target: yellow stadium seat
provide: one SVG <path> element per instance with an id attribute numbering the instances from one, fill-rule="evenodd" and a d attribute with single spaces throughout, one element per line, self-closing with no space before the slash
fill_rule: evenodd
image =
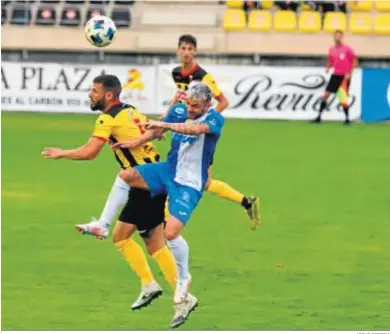
<path id="1" fill-rule="evenodd" d="M 268 9 L 272 8 L 274 4 L 273 1 L 261 1 L 261 5 L 263 9 Z"/>
<path id="2" fill-rule="evenodd" d="M 269 31 L 271 30 L 272 22 L 271 14 L 269 11 L 265 10 L 252 10 L 249 15 L 248 23 L 248 27 L 250 30 L 257 31 Z"/>
<path id="3" fill-rule="evenodd" d="M 236 0 L 228 0 L 226 3 L 229 9 L 230 8 L 237 8 L 242 9 L 243 7 L 244 1 Z"/>
<path id="4" fill-rule="evenodd" d="M 377 11 L 383 11 L 387 12 L 390 11 L 390 1 L 388 0 L 376 0 L 376 6 L 375 6 Z"/>
<path id="5" fill-rule="evenodd" d="M 324 31 L 329 33 L 333 33 L 337 30 L 340 30 L 345 31 L 347 26 L 346 17 L 345 13 L 339 12 L 328 12 L 325 14 L 324 25 Z"/>
<path id="6" fill-rule="evenodd" d="M 386 35 L 390 34 L 390 13 L 377 13 L 374 20 L 374 32 L 377 34 L 386 34 Z"/>
<path id="7" fill-rule="evenodd" d="M 309 33 L 313 33 L 320 32 L 322 27 L 321 18 L 321 16 L 319 12 L 309 11 L 302 11 L 299 17 L 299 30 L 300 32 Z"/>
<path id="8" fill-rule="evenodd" d="M 236 9 L 226 9 L 224 15 L 223 20 L 223 24 L 224 30 L 229 31 L 231 31 L 244 30 L 246 26 L 246 16 L 244 10 Z"/>
<path id="9" fill-rule="evenodd" d="M 291 32 L 296 30 L 297 23 L 296 14 L 294 11 L 280 10 L 275 12 L 274 17 L 274 30 L 278 32 Z"/>
<path id="10" fill-rule="evenodd" d="M 309 4 L 301 3 L 300 5 L 300 9 L 303 11 L 311 11 L 312 9 L 310 5 Z"/>
<path id="11" fill-rule="evenodd" d="M 354 12 L 350 14 L 349 25 L 349 30 L 351 33 L 358 34 L 367 34 L 372 32 L 372 14 L 370 13 Z"/>
<path id="12" fill-rule="evenodd" d="M 373 1 L 371 0 L 368 1 L 351 1 L 349 7 L 351 11 L 372 11 L 373 5 Z"/>

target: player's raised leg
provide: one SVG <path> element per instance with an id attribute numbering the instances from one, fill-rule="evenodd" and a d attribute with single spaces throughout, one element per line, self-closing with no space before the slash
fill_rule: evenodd
<path id="1" fill-rule="evenodd" d="M 217 195 L 221 198 L 229 200 L 239 204 L 244 208 L 248 215 L 251 221 L 250 226 L 250 230 L 256 230 L 260 223 L 260 209 L 259 198 L 254 196 L 246 196 L 236 190 L 226 183 L 222 181 L 212 179 L 212 167 L 210 167 L 208 171 L 208 179 L 206 185 L 206 190 L 209 192 Z"/>
<path id="2" fill-rule="evenodd" d="M 102 213 L 98 220 L 93 219 L 92 221 L 86 224 L 82 224 L 76 225 L 76 230 L 82 233 L 86 234 L 90 234 L 95 236 L 99 239 L 105 239 L 109 234 L 109 229 L 110 225 L 114 222 L 116 215 L 120 208 L 124 206 L 127 201 L 130 188 L 127 183 L 122 180 L 119 176 L 117 176 L 107 199 Z"/>

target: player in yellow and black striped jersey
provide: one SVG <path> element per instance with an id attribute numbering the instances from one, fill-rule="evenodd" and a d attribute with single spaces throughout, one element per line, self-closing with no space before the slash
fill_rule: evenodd
<path id="1" fill-rule="evenodd" d="M 129 140 L 136 139 L 145 132 L 142 125 L 143 123 L 147 122 L 148 118 L 133 106 L 122 103 L 118 100 L 117 104 L 113 105 L 108 111 L 99 116 L 96 122 L 95 129 L 93 133 L 93 137 L 105 142 L 109 141 L 113 143 Z M 131 150 L 127 149 L 114 149 L 115 156 L 121 167 L 124 169 L 146 163 L 158 162 L 160 159 L 160 154 L 152 143 L 150 142 L 139 148 Z"/>
<path id="2" fill-rule="evenodd" d="M 131 189 L 124 181 L 117 177 L 106 203 L 103 213 L 99 220 L 76 226 L 79 232 L 95 235 L 100 239 L 106 238 L 109 232 L 108 227 L 114 218 L 119 208 L 126 202 L 113 233 L 113 242 L 139 277 L 142 285 L 141 293 L 132 306 L 134 310 L 147 306 L 162 293 L 162 289 L 153 276 L 143 251 L 139 244 L 131 238 L 137 228 L 144 240 L 149 253 L 158 264 L 171 287 L 175 288 L 177 279 L 176 264 L 172 254 L 165 244 L 163 225 L 166 194 L 159 195 L 152 198 L 149 191 L 138 189 Z M 103 112 L 97 119 L 93 134 L 86 144 L 78 148 L 70 150 L 64 150 L 57 148 L 45 148 L 42 154 L 45 158 L 52 159 L 91 160 L 97 156 L 107 141 L 114 142 L 136 139 L 141 136 L 144 130 L 141 124 L 148 120 L 142 113 L 132 106 L 124 104 L 119 100 L 121 89 L 121 84 L 118 78 L 112 75 L 102 75 L 95 78 L 89 94 L 92 110 L 99 110 Z M 115 155 L 122 168 L 126 169 L 141 164 L 158 162 L 159 158 L 159 153 L 152 143 L 147 143 L 138 149 L 115 149 Z"/>
<path id="3" fill-rule="evenodd" d="M 213 77 L 205 70 L 196 63 L 195 62 L 189 70 L 184 70 L 182 66 L 175 67 L 172 71 L 172 77 L 176 85 L 178 93 L 178 100 L 174 102 L 185 102 L 185 93 L 188 89 L 189 85 L 192 81 L 199 81 L 204 83 L 212 90 L 213 96 L 219 103 L 216 108 L 218 112 L 222 111 L 228 106 L 228 102 L 226 98 L 222 93 Z M 183 97 L 183 99 L 180 98 Z"/>
<path id="4" fill-rule="evenodd" d="M 208 85 L 212 92 L 214 97 L 218 102 L 214 109 L 220 113 L 228 107 L 229 103 L 227 99 L 219 88 L 214 78 L 206 70 L 199 66 L 195 59 L 197 47 L 197 41 L 195 37 L 191 35 L 181 35 L 178 41 L 178 54 L 180 59 L 181 65 L 172 69 L 172 76 L 177 88 L 177 92 L 170 105 L 180 102 L 185 103 L 186 99 L 186 92 L 189 86 L 192 81 L 199 81 Z M 209 172 L 209 178 L 206 186 L 206 190 L 221 197 L 238 203 L 244 207 L 251 221 L 250 227 L 253 231 L 260 225 L 259 198 L 254 196 L 245 196 L 226 183 L 221 181 L 212 179 L 211 174 L 211 166 Z"/>

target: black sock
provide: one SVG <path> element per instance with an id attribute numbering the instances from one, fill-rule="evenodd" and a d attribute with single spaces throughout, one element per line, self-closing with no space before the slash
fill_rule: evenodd
<path id="1" fill-rule="evenodd" d="M 318 117 L 320 120 L 321 116 L 322 113 L 326 107 L 326 101 L 322 100 L 320 106 L 320 108 Z"/>
<path id="2" fill-rule="evenodd" d="M 242 206 L 247 210 L 251 208 L 252 204 L 247 197 L 244 197 L 241 203 Z"/>
<path id="3" fill-rule="evenodd" d="M 349 106 L 343 106 L 343 109 L 346 117 L 346 121 L 349 121 Z"/>

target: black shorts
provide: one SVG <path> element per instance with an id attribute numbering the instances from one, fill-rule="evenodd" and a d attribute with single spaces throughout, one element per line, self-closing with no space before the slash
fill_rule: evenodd
<path id="1" fill-rule="evenodd" d="M 163 193 L 152 198 L 150 192 L 145 190 L 133 188 L 129 193 L 129 198 L 119 217 L 119 221 L 135 225 L 143 238 L 147 238 L 153 229 L 164 222 L 165 218 L 165 214 L 164 212 L 167 195 Z"/>
<path id="2" fill-rule="evenodd" d="M 337 75 L 333 74 L 331 76 L 327 86 L 325 90 L 328 92 L 332 93 L 336 93 L 342 84 L 344 80 L 345 76 L 343 75 Z M 347 83 L 346 88 L 348 92 L 350 80 L 348 80 Z"/>

